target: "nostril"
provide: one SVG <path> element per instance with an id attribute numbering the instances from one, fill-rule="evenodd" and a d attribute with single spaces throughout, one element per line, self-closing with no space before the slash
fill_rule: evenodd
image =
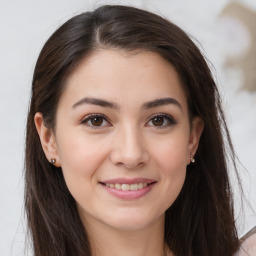
<path id="1" fill-rule="evenodd" d="M 138 163 L 130 164 L 128 163 L 124 164 L 126 168 L 130 169 L 143 166 L 144 164 L 144 162 L 140 162 Z"/>
<path id="2" fill-rule="evenodd" d="M 120 166 L 126 167 L 126 168 L 130 169 L 143 166 L 144 164 L 144 162 L 134 163 L 136 164 L 130 164 L 126 162 L 119 162 L 115 163 L 115 165 Z"/>

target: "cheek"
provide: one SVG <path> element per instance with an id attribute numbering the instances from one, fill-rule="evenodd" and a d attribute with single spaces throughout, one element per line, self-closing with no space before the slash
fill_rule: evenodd
<path id="1" fill-rule="evenodd" d="M 183 186 L 185 179 L 186 175 L 187 163 L 187 154 L 188 144 L 186 139 L 174 139 L 176 140 L 171 140 L 167 142 L 162 143 L 158 146 L 158 150 L 154 152 L 155 156 L 155 160 L 159 170 L 160 170 L 160 174 L 162 182 L 161 187 L 162 193 L 169 196 L 164 197 L 164 202 L 165 210 L 171 206 L 178 196 Z"/>
<path id="2" fill-rule="evenodd" d="M 162 151 L 159 151 L 159 155 L 158 162 L 159 166 L 162 171 L 162 175 L 165 181 L 165 183 L 166 189 L 170 191 L 175 194 L 178 193 L 183 185 L 185 179 L 186 173 L 187 164 L 186 151 L 184 148 L 176 147 L 174 148 L 167 148 L 161 152 Z"/>
<path id="3" fill-rule="evenodd" d="M 58 149 L 61 166 L 64 177 L 64 179 L 69 191 L 77 203 L 85 207 L 84 203 L 87 202 L 90 206 L 92 191 L 96 190 L 98 183 L 97 177 L 97 173 L 108 154 L 107 151 L 107 146 L 104 146 L 103 143 L 96 143 L 83 135 L 83 136 L 69 134 L 69 136 L 65 133 L 66 136 L 59 138 Z"/>
<path id="4" fill-rule="evenodd" d="M 188 142 L 187 137 L 183 134 L 180 135 L 182 136 L 174 136 L 173 138 L 169 138 L 161 141 L 156 148 L 153 153 L 155 157 L 156 161 L 161 167 L 162 170 L 167 174 L 173 173 L 175 176 L 176 172 L 177 174 L 182 170 L 186 170 L 187 162 L 188 146 Z"/>
<path id="5" fill-rule="evenodd" d="M 84 184 L 89 183 L 95 184 L 97 183 L 95 174 L 107 156 L 107 147 L 102 143 L 97 143 L 83 134 L 80 134 L 77 132 L 73 134 L 59 131 L 58 146 L 58 152 L 62 170 L 66 183 L 71 193 L 73 194 L 73 191 L 77 191 L 81 189 L 84 190 L 89 186 L 84 186 Z M 62 133 L 65 136 L 61 136 Z"/>

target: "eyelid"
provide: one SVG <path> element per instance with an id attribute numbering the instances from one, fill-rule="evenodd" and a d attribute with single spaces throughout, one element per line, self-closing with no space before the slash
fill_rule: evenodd
<path id="1" fill-rule="evenodd" d="M 111 123 L 109 119 L 103 114 L 99 113 L 93 113 L 89 114 L 85 116 L 80 120 L 80 124 L 87 125 L 87 126 L 95 129 L 99 129 L 103 127 L 109 126 L 110 125 L 96 126 L 90 125 L 89 126 L 88 121 L 94 117 L 100 117 L 102 118 L 111 125 Z"/>
<path id="2" fill-rule="evenodd" d="M 98 113 L 92 113 L 83 117 L 79 122 L 79 123 L 87 126 L 91 128 L 98 129 L 105 127 L 112 126 L 111 122 L 104 114 Z M 178 123 L 176 121 L 170 114 L 162 113 L 157 113 L 152 115 L 151 115 L 145 125 L 146 126 L 155 127 L 153 128 L 161 129 L 169 127 Z M 162 117 L 167 120 L 168 123 L 169 124 L 161 126 L 151 125 L 147 124 L 152 121 L 153 117 L 154 119 L 156 117 Z M 109 124 L 106 125 L 102 125 L 98 126 L 89 124 L 87 123 L 94 117 L 99 117 L 105 119 L 103 120 Z"/>
<path id="3" fill-rule="evenodd" d="M 161 129 L 172 126 L 173 125 L 177 124 L 177 122 L 170 114 L 162 113 L 159 113 L 151 115 L 146 123 L 146 126 L 150 126 L 158 129 Z M 162 117 L 167 119 L 169 123 L 168 125 L 162 126 L 147 125 L 151 120 L 152 122 L 153 117 L 154 118 L 157 117 Z"/>

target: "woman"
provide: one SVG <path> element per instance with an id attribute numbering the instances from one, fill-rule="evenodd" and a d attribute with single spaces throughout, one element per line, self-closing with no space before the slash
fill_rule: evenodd
<path id="1" fill-rule="evenodd" d="M 119 255 L 162 255 L 235 255 L 240 245 L 235 225 L 232 196 L 228 175 L 226 155 L 229 151 L 234 164 L 234 153 L 221 107 L 218 91 L 206 62 L 197 47 L 182 30 L 170 22 L 150 12 L 126 6 L 102 6 L 94 11 L 81 14 L 69 20 L 50 37 L 41 51 L 34 72 L 31 103 L 27 124 L 26 153 L 26 211 L 35 255 L 93 255 Z M 224 146 L 224 137 L 228 144 Z"/>

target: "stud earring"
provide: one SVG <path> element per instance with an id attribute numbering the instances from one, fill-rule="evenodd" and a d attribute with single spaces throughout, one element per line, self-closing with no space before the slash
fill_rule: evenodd
<path id="1" fill-rule="evenodd" d="M 191 163 L 195 163 L 195 159 L 192 155 L 190 159 L 191 161 Z"/>
<path id="2" fill-rule="evenodd" d="M 51 160 L 51 164 L 55 165 L 56 161 L 56 159 L 54 158 L 52 159 Z"/>

